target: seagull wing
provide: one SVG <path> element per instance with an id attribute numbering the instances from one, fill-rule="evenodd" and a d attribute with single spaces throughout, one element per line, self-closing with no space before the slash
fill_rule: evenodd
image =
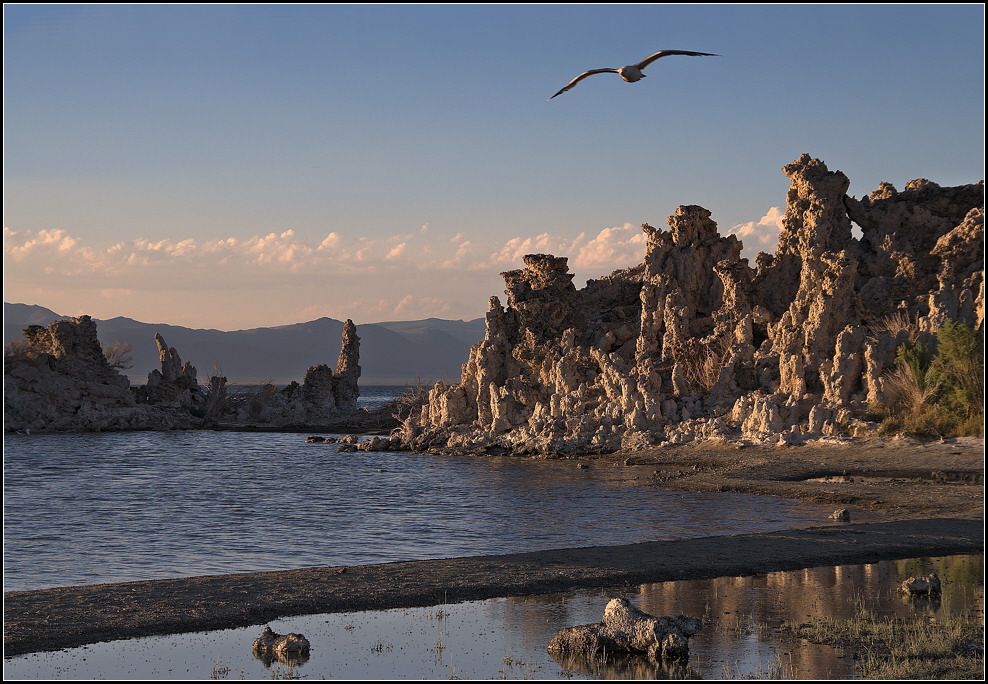
<path id="1" fill-rule="evenodd" d="M 715 54 L 680 50 L 661 50 L 648 57 L 635 65 L 639 70 L 643 69 L 655 61 L 663 57 L 673 55 L 700 56 L 720 56 Z"/>
<path id="2" fill-rule="evenodd" d="M 550 100 L 562 93 L 571 89 L 579 82 L 589 76 L 600 73 L 612 72 L 613 73 L 618 73 L 618 70 L 613 68 L 603 68 L 599 69 L 588 70 L 575 78 L 555 94 L 549 98 Z"/>

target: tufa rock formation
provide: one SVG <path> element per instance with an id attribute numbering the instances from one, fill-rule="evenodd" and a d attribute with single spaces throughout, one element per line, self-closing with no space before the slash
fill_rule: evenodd
<path id="1" fill-rule="evenodd" d="M 685 616 L 671 617 L 655 617 L 640 610 L 629 603 L 627 599 L 620 598 L 609 601 L 604 611 L 602 622 L 563 629 L 553 636 L 546 649 L 555 656 L 580 655 L 589 658 L 617 653 L 628 653 L 645 655 L 656 661 L 681 661 L 689 658 L 689 638 L 701 630 L 703 624 L 699 619 Z"/>
<path id="2" fill-rule="evenodd" d="M 176 349 L 168 347 L 163 337 L 156 333 L 154 338 L 159 352 L 161 370 L 154 370 L 148 374 L 148 384 L 132 389 L 139 403 L 183 410 L 195 415 L 204 416 L 207 407 L 216 392 L 222 392 L 225 379 L 210 378 L 210 389 L 205 388 L 199 384 L 196 368 L 188 362 L 183 363 Z M 222 381 L 219 385 L 215 384 L 217 380 Z"/>
<path id="3" fill-rule="evenodd" d="M 191 397 L 201 391 L 196 370 L 188 361 L 183 364 L 176 350 L 168 347 L 161 335 L 156 333 L 154 338 L 158 349 L 161 366 L 161 371 L 153 370 L 148 377 L 148 382 L 144 389 L 147 396 L 148 403 L 161 404 L 188 405 L 191 401 Z"/>
<path id="4" fill-rule="evenodd" d="M 191 426 L 190 418 L 159 407 L 138 404 L 126 378 L 109 364 L 97 336 L 96 325 L 88 315 L 51 323 L 47 327 L 31 326 L 24 330 L 25 343 L 12 352 L 5 353 L 4 404 L 4 431 L 89 431 L 143 429 L 165 429 Z"/>
<path id="5" fill-rule="evenodd" d="M 524 268 L 504 273 L 507 302 L 491 297 L 485 338 L 472 349 L 458 385 L 437 383 L 422 406 L 391 437 L 406 449 L 457 448 L 535 454 L 606 452 L 701 439 L 736 439 L 790 443 L 841 433 L 855 409 L 886 400 L 883 373 L 894 365 L 896 348 L 911 335 L 929 336 L 948 318 L 982 329 L 984 320 L 984 232 L 983 183 L 945 189 L 927 180 L 911 181 L 901 193 L 886 183 L 862 201 L 847 196 L 848 178 L 805 154 L 782 170 L 791 180 L 783 226 L 775 254 L 760 254 L 753 269 L 740 255 L 742 246 L 735 236 L 721 236 L 707 209 L 683 205 L 668 219 L 669 231 L 642 226 L 648 241 L 643 263 L 574 288 L 565 257 L 527 255 Z M 853 222 L 861 229 L 861 238 L 852 235 Z"/>
<path id="6" fill-rule="evenodd" d="M 296 633 L 278 634 L 266 626 L 259 637 L 252 643 L 252 654 L 267 666 L 276 661 L 292 666 L 297 666 L 309 661 L 310 643 L 304 635 Z"/>
<path id="7" fill-rule="evenodd" d="M 302 385 L 294 383 L 283 390 L 253 392 L 229 396 L 225 378 L 210 377 L 208 387 L 199 386 L 196 369 L 187 362 L 183 364 L 175 348 L 169 348 L 160 334 L 155 336 L 162 367 L 149 373 L 147 385 L 131 388 L 128 379 L 109 364 L 98 339 L 96 325 L 88 315 L 24 329 L 24 342 L 8 349 L 5 358 L 4 431 L 86 431 L 199 428 L 219 422 L 245 421 L 266 426 L 323 426 L 355 413 L 359 391 L 359 342 L 353 322 L 345 322 L 342 348 L 335 372 L 322 365 L 309 368 Z"/>
<path id="8" fill-rule="evenodd" d="M 359 393 L 358 382 L 361 370 L 359 364 L 359 338 L 356 333 L 356 327 L 351 320 L 347 320 L 343 330 L 341 351 L 334 371 L 324 364 L 308 367 L 302 384 L 294 382 L 278 392 L 272 388 L 255 393 L 239 404 L 224 417 L 231 421 L 241 423 L 258 423 L 270 426 L 293 427 L 326 426 L 356 412 Z"/>

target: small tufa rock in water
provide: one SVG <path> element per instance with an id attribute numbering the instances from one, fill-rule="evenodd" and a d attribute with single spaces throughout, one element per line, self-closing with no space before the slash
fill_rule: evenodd
<path id="1" fill-rule="evenodd" d="M 703 628 L 700 619 L 685 616 L 671 617 L 656 617 L 648 614 L 631 605 L 627 599 L 611 599 L 607 605 L 600 623 L 567 628 L 558 632 L 548 644 L 548 651 L 553 654 L 566 655 L 576 654 L 590 656 L 610 652 L 639 653 L 647 655 L 657 661 L 677 661 L 687 659 L 689 655 L 688 638 Z"/>
<path id="2" fill-rule="evenodd" d="M 253 643 L 253 654 L 268 665 L 275 660 L 291 665 L 299 664 L 308 659 L 310 647 L 309 641 L 302 634 L 292 633 L 280 635 L 272 631 L 267 625 L 260 636 Z"/>
<path id="3" fill-rule="evenodd" d="M 838 509 L 833 512 L 829 517 L 834 520 L 845 521 L 850 521 L 850 512 L 846 509 Z"/>
<path id="4" fill-rule="evenodd" d="M 900 590 L 903 594 L 936 597 L 941 595 L 941 583 L 937 574 L 935 572 L 928 575 L 917 577 L 910 577 L 902 583 Z"/>

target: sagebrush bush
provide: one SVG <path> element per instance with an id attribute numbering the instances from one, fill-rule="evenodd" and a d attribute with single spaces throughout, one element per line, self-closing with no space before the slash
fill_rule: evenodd
<path id="1" fill-rule="evenodd" d="M 119 370 L 131 369 L 133 360 L 131 355 L 132 349 L 132 345 L 127 342 L 115 341 L 110 344 L 101 343 L 104 355 L 110 367 Z"/>
<path id="2" fill-rule="evenodd" d="M 939 384 L 940 392 L 939 403 L 950 411 L 969 416 L 983 414 L 984 386 L 983 334 L 970 328 L 963 324 L 948 320 L 937 332 L 937 352 L 930 366 L 935 381 Z"/>
<path id="3" fill-rule="evenodd" d="M 935 345 L 928 345 L 918 341 L 904 344 L 898 349 L 895 368 L 886 375 L 890 401 L 882 432 L 886 434 L 900 432 L 947 437 L 966 435 L 982 435 L 984 426 L 984 349 L 983 333 L 972 329 L 964 324 L 948 320 L 937 332 Z"/>

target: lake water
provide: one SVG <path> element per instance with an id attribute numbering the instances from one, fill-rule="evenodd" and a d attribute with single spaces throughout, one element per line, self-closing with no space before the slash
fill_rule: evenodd
<path id="1" fill-rule="evenodd" d="M 251 645 L 263 626 L 108 642 L 54 652 L 30 654 L 4 659 L 4 679 L 148 680 L 199 679 L 329 679 L 333 680 L 494 679 L 848 679 L 854 677 L 853 652 L 794 639 L 778 628 L 785 621 L 800 623 L 820 618 L 851 618 L 861 605 L 881 616 L 921 616 L 943 621 L 949 616 L 971 615 L 977 622 L 984 619 L 983 555 L 968 555 L 815 568 L 742 577 L 676 581 L 647 584 L 616 591 L 594 590 L 498 599 L 410 609 L 298 616 L 270 622 L 276 633 L 302 632 L 311 643 L 310 657 L 303 662 L 263 662 L 251 654 Z M 546 652 L 546 644 L 559 629 L 599 621 L 608 599 L 621 596 L 653 615 L 691 614 L 704 620 L 704 628 L 690 639 L 690 660 L 686 668 L 669 670 L 644 657 L 556 660 Z M 903 579 L 936 571 L 944 583 L 942 601 L 907 600 L 895 590 Z"/>
<path id="2" fill-rule="evenodd" d="M 305 442 L 306 434 L 174 431 L 5 436 L 4 445 L 4 590 L 13 590 L 215 574 L 493 554 L 555 548 L 581 547 L 774 530 L 827 524 L 834 507 L 752 495 L 665 492 L 645 485 L 654 470 L 646 466 L 597 466 L 579 470 L 575 462 L 397 453 L 339 453 L 335 445 Z"/>

